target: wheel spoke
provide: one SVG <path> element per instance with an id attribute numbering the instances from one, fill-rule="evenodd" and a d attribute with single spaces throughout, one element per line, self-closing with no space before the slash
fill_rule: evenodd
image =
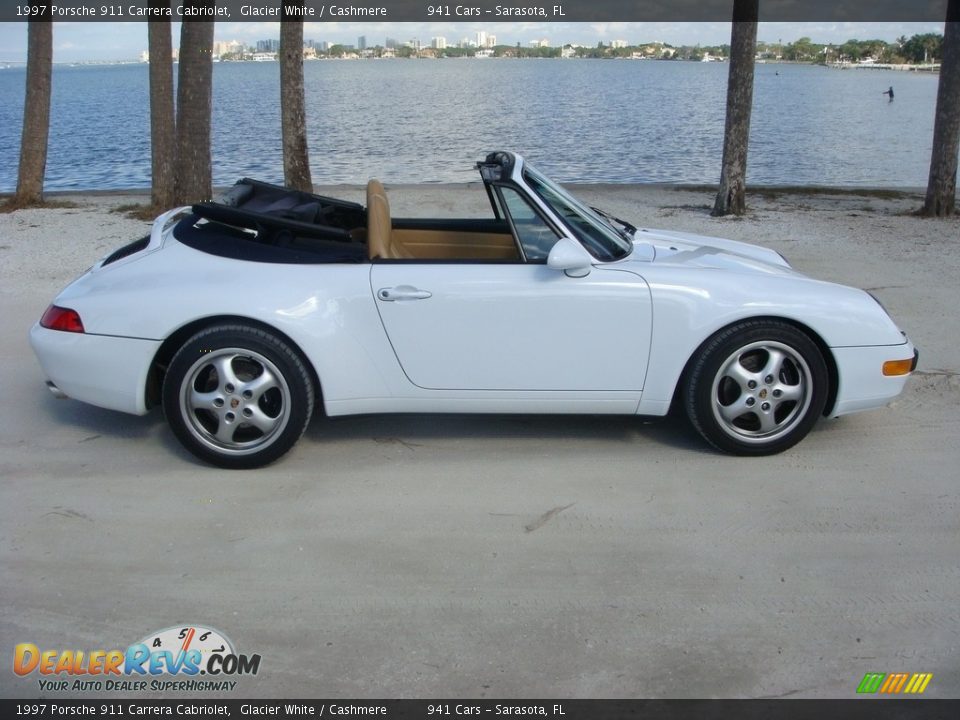
<path id="1" fill-rule="evenodd" d="M 198 391 L 194 388 L 191 388 L 189 399 L 190 407 L 195 410 L 208 410 L 214 412 L 219 411 L 219 406 L 214 403 L 220 399 L 222 407 L 222 396 L 219 391 L 215 391 L 204 393 Z"/>
<path id="2" fill-rule="evenodd" d="M 738 356 L 725 367 L 723 371 L 724 376 L 734 381 L 740 388 L 742 392 L 747 392 L 749 381 L 759 382 L 759 376 L 743 367 Z"/>
<path id="3" fill-rule="evenodd" d="M 776 349 L 768 348 L 768 359 L 763 369 L 760 374 L 765 378 L 772 375 L 775 380 L 779 379 L 780 375 L 786 355 L 782 352 Z"/>
<path id="4" fill-rule="evenodd" d="M 273 431 L 278 425 L 283 417 L 282 413 L 275 418 L 266 415 L 263 411 L 258 408 L 248 408 L 252 411 L 250 415 L 244 417 L 245 422 L 253 426 L 266 435 Z"/>
<path id="5" fill-rule="evenodd" d="M 781 393 L 777 398 L 779 404 L 790 401 L 798 401 L 802 398 L 803 392 L 803 384 L 791 385 L 779 384 L 775 386 L 774 391 L 778 391 Z"/>
<path id="6" fill-rule="evenodd" d="M 224 355 L 213 359 L 212 363 L 217 372 L 218 376 L 219 387 L 222 389 L 228 384 L 232 385 L 236 387 L 241 384 L 234 371 L 232 366 L 232 362 L 236 355 Z"/>
<path id="7" fill-rule="evenodd" d="M 237 386 L 239 392 L 245 395 L 247 392 L 251 393 L 253 402 L 257 400 L 267 391 L 280 386 L 275 376 L 265 366 L 262 373 L 257 377 L 249 381 L 239 383 Z"/>
<path id="8" fill-rule="evenodd" d="M 218 427 L 215 436 L 221 443 L 228 445 L 233 445 L 233 437 L 237 427 L 235 423 L 229 423 L 222 417 L 220 417 Z"/>
<path id="9" fill-rule="evenodd" d="M 763 412 L 757 413 L 760 423 L 760 432 L 765 434 L 773 431 L 778 428 L 778 424 L 772 411 Z"/>
<path id="10" fill-rule="evenodd" d="M 729 405 L 719 405 L 719 409 L 722 416 L 727 422 L 731 423 L 748 412 L 754 412 L 754 409 L 746 404 L 746 396 L 742 396 Z"/>

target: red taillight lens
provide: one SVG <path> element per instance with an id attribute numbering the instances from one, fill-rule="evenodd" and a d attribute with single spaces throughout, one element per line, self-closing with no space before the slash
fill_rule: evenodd
<path id="1" fill-rule="evenodd" d="M 78 313 L 74 310 L 60 307 L 52 304 L 43 315 L 40 321 L 41 326 L 49 329 L 69 332 L 84 333 L 84 326 Z"/>

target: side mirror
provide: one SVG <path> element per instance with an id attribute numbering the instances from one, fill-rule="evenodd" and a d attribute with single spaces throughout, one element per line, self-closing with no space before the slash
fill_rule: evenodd
<path id="1" fill-rule="evenodd" d="M 567 276 L 576 278 L 584 277 L 590 273 L 594 260 L 592 256 L 575 240 L 569 237 L 563 237 L 556 242 L 548 254 L 547 265 L 552 269 L 564 271 Z"/>

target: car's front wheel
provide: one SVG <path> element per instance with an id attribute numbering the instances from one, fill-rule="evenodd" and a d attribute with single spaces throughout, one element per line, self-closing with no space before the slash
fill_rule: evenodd
<path id="1" fill-rule="evenodd" d="M 704 438 L 720 450 L 742 455 L 769 455 L 788 449 L 805 437 L 823 412 L 828 390 L 828 374 L 825 361 L 817 345 L 801 330 L 783 321 L 744 321 L 719 332 L 706 342 L 690 367 L 683 391 L 684 404 L 691 422 Z"/>
<path id="2" fill-rule="evenodd" d="M 309 422 L 314 404 L 314 390 L 310 375 L 299 355 L 283 340 L 266 331 L 241 325 L 208 328 L 191 337 L 172 358 L 166 373 L 163 388 L 163 408 L 171 429 L 183 445 L 196 456 L 212 464 L 231 469 L 255 468 L 272 462 L 287 452 L 299 439 Z"/>

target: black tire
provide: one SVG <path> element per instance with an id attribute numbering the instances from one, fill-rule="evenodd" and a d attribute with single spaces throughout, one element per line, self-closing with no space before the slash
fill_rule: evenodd
<path id="1" fill-rule="evenodd" d="M 690 366 L 682 391 L 685 410 L 695 429 L 716 448 L 733 454 L 758 456 L 779 453 L 793 446 L 806 436 L 823 412 L 828 392 L 828 374 L 825 361 L 817 345 L 802 331 L 788 323 L 772 320 L 744 321 L 720 331 L 702 345 Z"/>
<path id="2" fill-rule="evenodd" d="M 203 330 L 186 341 L 170 362 L 163 384 L 163 408 L 170 427 L 185 448 L 202 460 L 228 469 L 251 469 L 271 463 L 289 451 L 302 435 L 312 415 L 315 393 L 310 374 L 300 356 L 284 341 L 266 331 L 242 325 L 224 325 Z"/>

